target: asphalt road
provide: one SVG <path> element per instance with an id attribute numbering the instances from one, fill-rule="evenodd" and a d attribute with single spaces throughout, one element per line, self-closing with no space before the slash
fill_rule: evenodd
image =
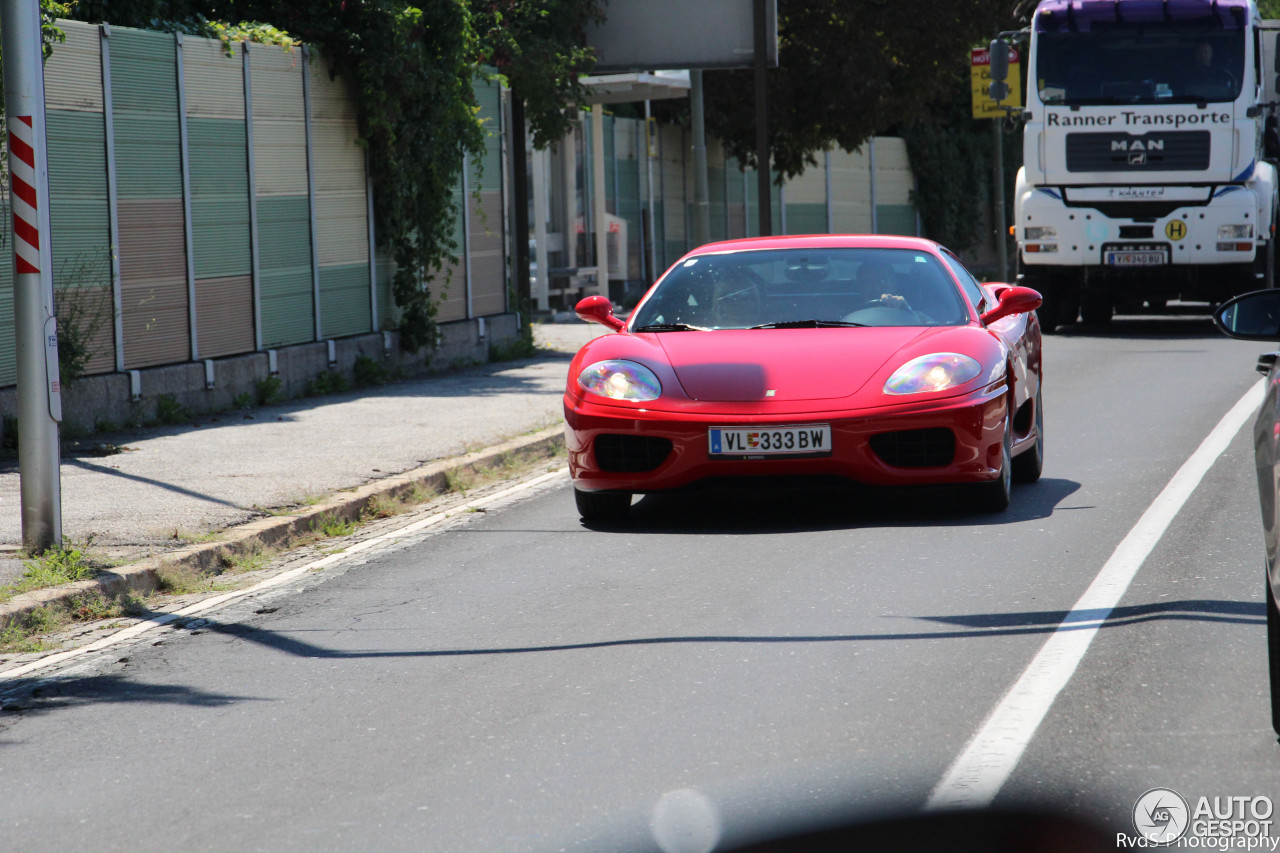
<path id="1" fill-rule="evenodd" d="M 626 529 L 586 529 L 577 519 L 567 483 L 557 479 L 512 498 L 349 556 L 174 628 L 152 632 L 20 686 L 0 685 L 0 847 L 28 850 L 654 850 L 650 820 L 659 801 L 659 831 L 712 826 L 728 842 L 786 822 L 919 809 L 1172 476 L 1257 379 L 1252 366 L 1263 347 L 1219 338 L 1202 317 L 1120 320 L 1105 334 L 1069 333 L 1046 342 L 1047 463 L 1040 483 L 1015 488 L 1013 507 L 1002 516 L 975 515 L 951 492 L 768 495 L 723 493 L 640 501 Z M 1085 815 L 1132 835 L 1131 810 L 1144 791 L 1167 786 L 1187 798 L 1280 797 L 1280 751 L 1267 716 L 1260 529 L 1248 427 L 1236 434 L 1154 547 L 996 794 L 995 805 L 1032 803 Z"/>

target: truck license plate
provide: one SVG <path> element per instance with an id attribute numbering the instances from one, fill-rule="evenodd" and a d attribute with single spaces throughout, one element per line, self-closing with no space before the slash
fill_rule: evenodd
<path id="1" fill-rule="evenodd" d="M 1105 265 L 1114 266 L 1141 267 L 1165 265 L 1169 263 L 1169 257 L 1168 250 L 1162 247 L 1124 246 L 1108 246 L 1103 248 Z"/>

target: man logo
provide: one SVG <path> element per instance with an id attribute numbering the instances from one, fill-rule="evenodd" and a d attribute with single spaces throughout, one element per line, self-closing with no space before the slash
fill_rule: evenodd
<path id="1" fill-rule="evenodd" d="M 1190 812 L 1186 801 L 1177 793 L 1170 789 L 1154 788 L 1143 794 L 1136 802 L 1133 811 L 1133 822 L 1137 833 L 1153 844 L 1162 845 L 1171 844 L 1187 832 L 1189 824 Z"/>
<path id="2" fill-rule="evenodd" d="M 1128 164 L 1137 166 L 1146 165 L 1147 163 L 1147 154 L 1144 152 L 1135 152 L 1131 151 L 1128 155 Z"/>

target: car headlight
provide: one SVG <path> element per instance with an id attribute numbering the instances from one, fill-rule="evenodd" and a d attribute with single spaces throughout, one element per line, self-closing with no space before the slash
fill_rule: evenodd
<path id="1" fill-rule="evenodd" d="M 661 393 L 661 385 L 655 374 L 648 368 L 638 363 L 624 360 L 607 360 L 592 364 L 583 370 L 578 377 L 578 385 L 588 392 L 612 399 L 635 401 L 647 401 L 657 399 Z"/>
<path id="2" fill-rule="evenodd" d="M 1253 229 L 1252 225 L 1246 224 L 1238 224 L 1236 225 L 1223 225 L 1219 227 L 1218 235 L 1219 239 L 1245 239 L 1252 238 L 1253 234 Z"/>
<path id="3" fill-rule="evenodd" d="M 1056 227 L 1051 226 L 1028 226 L 1024 228 L 1024 239 L 1030 240 L 1057 239 Z"/>
<path id="4" fill-rule="evenodd" d="M 982 371 L 980 363 L 971 357 L 955 353 L 935 353 L 913 359 L 896 370 L 884 386 L 884 393 L 896 395 L 937 392 L 963 384 L 979 376 Z"/>

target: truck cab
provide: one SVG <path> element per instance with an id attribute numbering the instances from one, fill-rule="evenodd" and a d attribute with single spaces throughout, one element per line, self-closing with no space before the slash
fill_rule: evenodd
<path id="1" fill-rule="evenodd" d="M 1043 0 L 1031 23 L 1023 167 L 1018 174 L 1014 202 L 1020 280 L 1045 294 L 1041 323 L 1048 329 L 1077 320 L 1105 324 L 1115 312 L 1159 309 L 1172 299 L 1218 303 L 1237 293 L 1271 285 L 1277 200 L 1276 150 L 1265 142 L 1275 132 L 1275 29 L 1261 20 L 1253 0 Z"/>

